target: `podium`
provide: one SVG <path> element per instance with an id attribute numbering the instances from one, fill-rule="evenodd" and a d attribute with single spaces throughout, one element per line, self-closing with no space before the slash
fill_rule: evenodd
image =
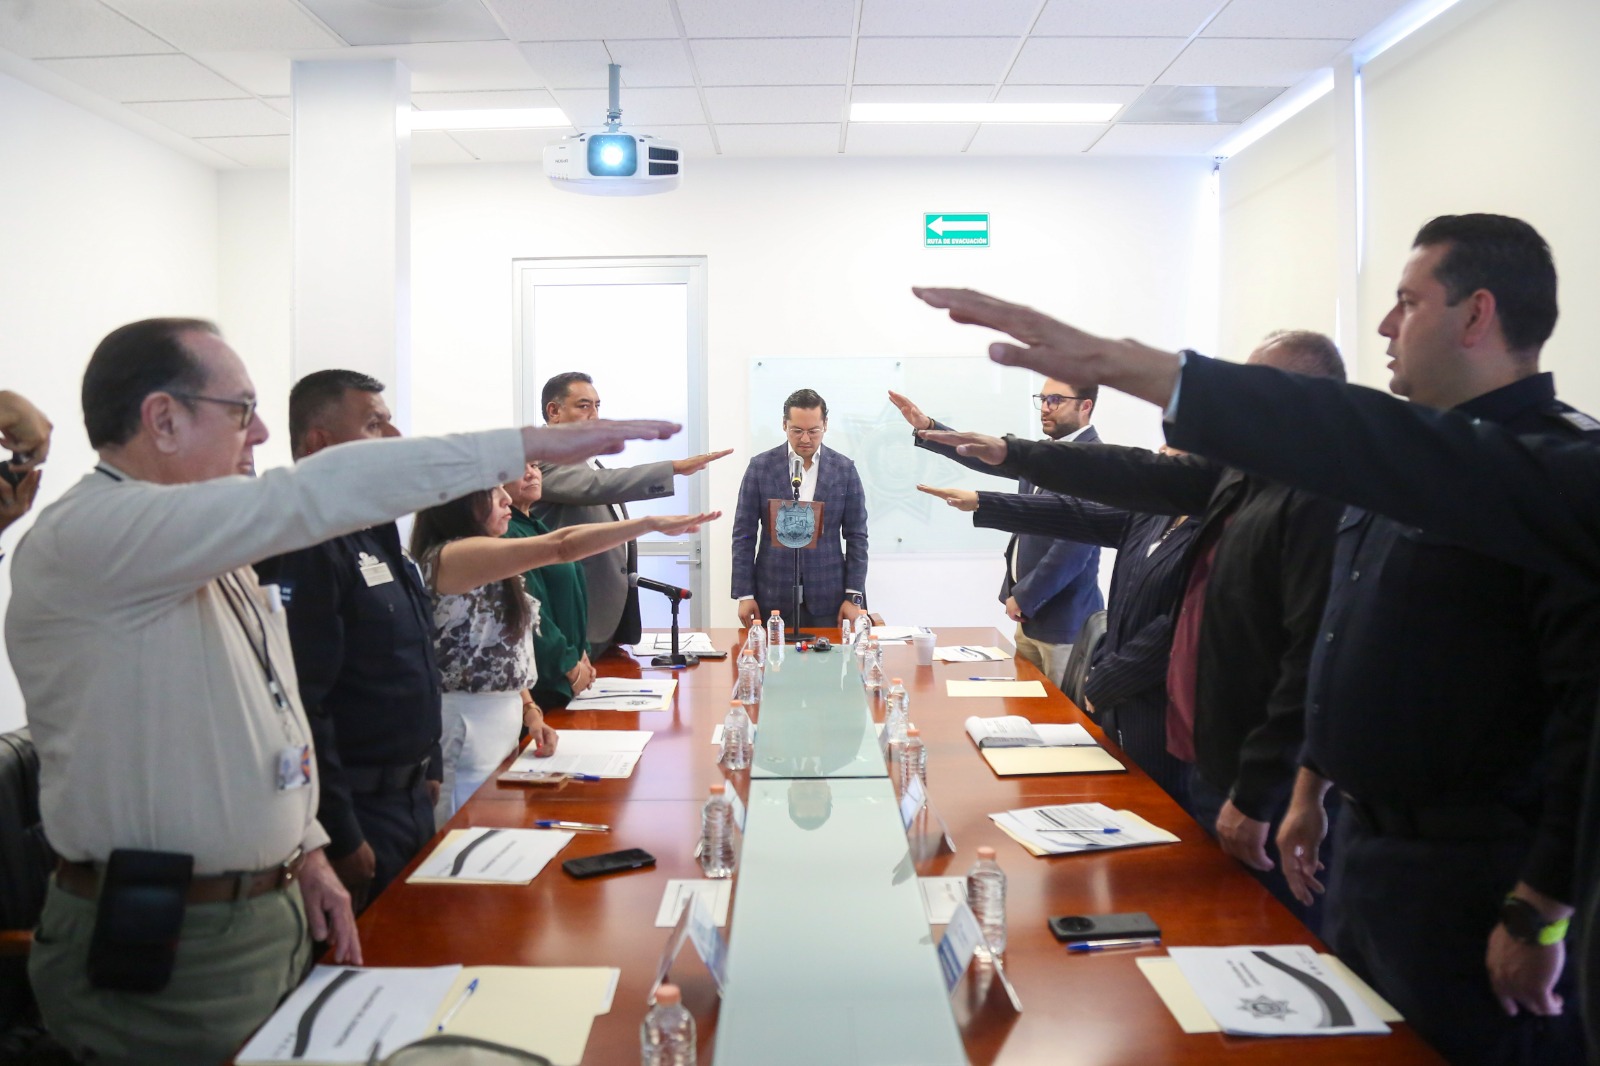
<path id="1" fill-rule="evenodd" d="M 816 549 L 823 526 L 824 503 L 817 501 L 804 501 L 796 499 L 771 499 L 767 500 L 767 526 L 770 545 L 774 548 L 788 549 L 792 552 L 794 565 L 794 580 L 792 588 L 791 614 L 794 624 L 786 633 L 786 643 L 797 643 L 802 639 L 801 610 L 804 600 L 803 573 L 801 563 L 801 552 Z"/>

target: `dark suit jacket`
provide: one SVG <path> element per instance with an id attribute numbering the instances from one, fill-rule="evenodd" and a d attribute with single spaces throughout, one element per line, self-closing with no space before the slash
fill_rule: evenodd
<path id="1" fill-rule="evenodd" d="M 1198 649 L 1194 735 L 1197 769 L 1210 786 L 1230 793 L 1236 806 L 1249 817 L 1267 821 L 1288 795 L 1304 737 L 1304 704 L 1309 663 L 1327 593 L 1333 542 L 1340 507 L 1331 502 L 1191 456 L 1164 456 L 1139 448 L 1008 439 L 1009 454 L 1003 469 L 1060 492 L 1146 513 L 1201 515 L 1189 557 L 1214 542 L 1218 549 L 1207 588 Z"/>
<path id="2" fill-rule="evenodd" d="M 836 614 L 848 587 L 866 593 L 868 554 L 867 512 L 863 487 L 853 461 L 838 452 L 824 447 L 815 462 L 820 463 L 814 500 L 824 503 L 823 529 L 815 547 L 801 552 L 806 600 L 803 610 L 816 616 Z M 786 443 L 752 457 L 741 482 L 732 536 L 732 596 L 754 595 L 762 611 L 780 610 L 789 616 L 793 584 L 793 552 L 770 546 L 766 524 L 768 499 L 792 499 Z"/>
<path id="3" fill-rule="evenodd" d="M 1075 539 L 1023 533 L 1014 535 L 1006 550 L 1007 564 L 998 598 L 1002 602 L 1014 596 L 1026 621 L 1021 625 L 1025 636 L 1049 644 L 1072 644 L 1086 619 L 1106 606 L 1098 584 L 1100 545 Z M 953 448 L 916 437 L 916 444 L 981 473 L 998 474 L 996 468 L 957 453 Z M 1017 495 L 1026 497 L 1042 491 L 1025 478 L 1018 482 Z M 1076 443 L 1097 443 L 1100 439 L 1092 424 L 1077 438 Z M 1017 580 L 1013 583 L 1010 562 L 1015 551 Z M 936 429 L 950 428 L 935 420 Z"/>

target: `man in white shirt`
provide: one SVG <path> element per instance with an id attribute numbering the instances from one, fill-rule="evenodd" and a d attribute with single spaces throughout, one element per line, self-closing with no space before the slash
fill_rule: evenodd
<path id="1" fill-rule="evenodd" d="M 321 850 L 329 838 L 317 821 L 318 784 L 283 614 L 270 588 L 258 586 L 250 564 L 505 481 L 526 460 L 578 461 L 637 436 L 665 437 L 667 424 L 594 423 L 575 430 L 507 430 L 430 440 L 362 442 L 333 449 L 254 479 L 253 448 L 267 438 L 248 371 L 208 322 L 162 318 L 124 326 L 101 341 L 84 376 L 85 424 L 101 463 L 40 515 L 15 552 L 6 638 L 41 761 L 41 813 L 46 834 L 60 857 L 30 959 L 30 975 L 48 1027 L 76 1056 L 97 1061 L 169 1063 L 225 1059 L 301 978 L 313 939 L 331 939 L 335 961 L 362 961 L 349 898 Z M 112 858 L 164 870 L 157 884 L 107 875 Z"/>

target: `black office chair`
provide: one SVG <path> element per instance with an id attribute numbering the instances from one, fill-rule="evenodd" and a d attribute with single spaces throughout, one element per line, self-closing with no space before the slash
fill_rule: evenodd
<path id="1" fill-rule="evenodd" d="M 43 833 L 39 805 L 39 761 L 28 731 L 24 729 L 0 735 L 0 1061 L 36 1063 L 69 1061 L 38 1027 L 37 1011 L 27 979 L 27 957 L 32 947 L 32 931 L 41 915 L 47 884 L 55 859 Z"/>
<path id="2" fill-rule="evenodd" d="M 1062 691 L 1076 705 L 1082 708 L 1085 684 L 1094 655 L 1105 634 L 1107 612 L 1103 610 L 1088 616 L 1078 634 L 1068 658 L 1061 684 Z"/>

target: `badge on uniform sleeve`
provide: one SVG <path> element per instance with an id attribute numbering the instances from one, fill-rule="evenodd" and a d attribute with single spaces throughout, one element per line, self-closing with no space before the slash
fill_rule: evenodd
<path id="1" fill-rule="evenodd" d="M 373 556 L 366 552 L 359 552 L 358 557 L 358 567 L 367 587 L 375 587 L 394 581 L 393 575 L 386 562 Z"/>
<path id="2" fill-rule="evenodd" d="M 311 780 L 311 748 L 309 744 L 288 745 L 278 753 L 276 778 L 279 791 L 292 790 L 308 786 Z"/>

